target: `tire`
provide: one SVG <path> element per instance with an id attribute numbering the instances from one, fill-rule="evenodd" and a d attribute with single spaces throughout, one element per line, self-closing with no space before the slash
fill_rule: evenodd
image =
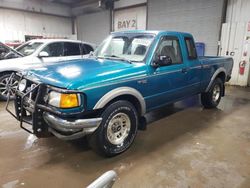
<path id="1" fill-rule="evenodd" d="M 128 149 L 132 144 L 137 133 L 138 127 L 138 114 L 134 106 L 128 101 L 121 100 L 115 102 L 111 104 L 105 109 L 101 115 L 102 119 L 102 122 L 94 133 L 88 137 L 89 144 L 92 149 L 99 154 L 107 157 L 111 157 L 120 154 Z"/>
<path id="2" fill-rule="evenodd" d="M 7 85 L 8 79 L 11 75 L 11 73 L 7 73 L 5 74 L 1 74 L 0 77 L 0 100 L 5 101 L 8 99 L 8 90 Z M 10 89 L 9 87 L 10 95 L 10 99 L 13 100 L 14 98 L 14 92 L 16 88 L 18 85 L 18 81 L 14 79 L 9 83 L 10 85 Z"/>
<path id="3" fill-rule="evenodd" d="M 208 92 L 204 93 L 201 94 L 201 101 L 202 105 L 206 108 L 216 108 L 218 105 L 221 99 L 223 92 L 224 84 L 220 78 L 216 78 L 212 84 Z"/>

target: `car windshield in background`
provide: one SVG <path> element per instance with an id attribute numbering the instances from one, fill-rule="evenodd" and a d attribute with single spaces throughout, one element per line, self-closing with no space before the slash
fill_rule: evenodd
<path id="1" fill-rule="evenodd" d="M 26 43 L 23 45 L 17 48 L 16 51 L 17 51 L 23 55 L 26 56 L 33 54 L 43 43 L 41 42 L 29 42 L 27 43 Z"/>
<path id="2" fill-rule="evenodd" d="M 5 55 L 9 53 L 11 50 L 4 45 L 5 44 L 0 43 L 0 60 L 5 59 Z"/>
<path id="3" fill-rule="evenodd" d="M 15 50 L 0 42 L 0 60 L 7 59 L 18 58 L 24 56 L 21 54 Z"/>
<path id="4" fill-rule="evenodd" d="M 110 36 L 99 46 L 95 52 L 95 56 L 99 58 L 110 58 L 130 61 L 139 62 L 143 61 L 147 53 L 148 49 L 152 42 L 154 38 L 154 36 L 149 34 L 143 34 L 138 35 L 132 34 L 126 34 L 126 36 Z"/>

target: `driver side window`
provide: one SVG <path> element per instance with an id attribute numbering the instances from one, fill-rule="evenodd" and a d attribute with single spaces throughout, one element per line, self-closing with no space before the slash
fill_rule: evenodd
<path id="1" fill-rule="evenodd" d="M 44 51 L 48 53 L 50 55 L 47 57 L 58 57 L 63 56 L 63 43 L 61 42 L 57 42 L 55 43 L 51 43 L 46 46 L 42 51 Z"/>
<path id="2" fill-rule="evenodd" d="M 180 47 L 179 40 L 177 37 L 173 37 L 167 36 L 166 37 L 162 37 L 160 41 L 156 51 L 156 55 L 155 58 L 166 57 L 167 57 L 171 58 L 172 62 L 172 64 L 180 64 L 182 63 L 182 59 Z"/>

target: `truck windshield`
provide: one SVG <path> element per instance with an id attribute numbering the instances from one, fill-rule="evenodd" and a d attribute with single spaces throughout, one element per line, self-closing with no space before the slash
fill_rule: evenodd
<path id="1" fill-rule="evenodd" d="M 123 36 L 114 36 L 112 35 L 110 36 L 102 42 L 100 46 L 96 49 L 95 54 L 98 58 L 110 58 L 108 59 L 114 58 L 112 59 L 126 60 L 130 62 L 132 61 L 135 62 L 139 62 L 143 61 L 147 53 L 148 49 L 154 38 L 154 35 L 148 34 L 127 34 Z"/>
<path id="2" fill-rule="evenodd" d="M 24 44 L 16 49 L 16 51 L 17 51 L 23 55 L 23 56 L 27 56 L 32 54 L 44 43 L 40 42 L 28 42 Z"/>

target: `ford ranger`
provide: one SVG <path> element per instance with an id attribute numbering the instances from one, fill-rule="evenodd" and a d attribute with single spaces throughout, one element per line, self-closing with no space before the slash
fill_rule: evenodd
<path id="1" fill-rule="evenodd" d="M 125 32 L 115 32 L 105 39 L 89 58 L 83 59 L 66 61 L 51 65 L 47 65 L 18 74 L 11 75 L 20 81 L 14 99 L 15 113 L 12 113 L 7 104 L 7 110 L 19 121 L 22 128 L 39 137 L 54 135 L 60 139 L 69 140 L 87 136 L 90 146 L 97 152 L 106 156 L 112 156 L 122 153 L 130 147 L 135 138 L 142 117 L 148 112 L 168 104 L 176 102 L 190 96 L 200 94 L 202 103 L 205 108 L 215 108 L 219 103 L 225 92 L 224 83 L 230 79 L 233 63 L 232 58 L 216 57 L 197 57 L 194 40 L 191 34 L 178 32 L 158 31 L 127 31 Z"/>

